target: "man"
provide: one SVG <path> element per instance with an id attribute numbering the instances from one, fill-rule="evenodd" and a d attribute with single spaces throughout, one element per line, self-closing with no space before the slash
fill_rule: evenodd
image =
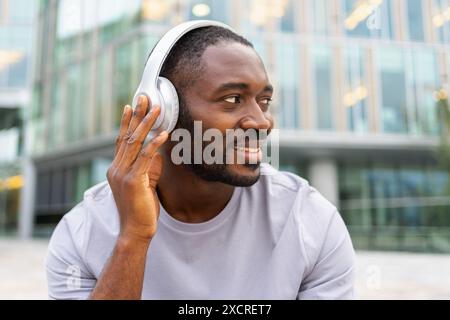
<path id="1" fill-rule="evenodd" d="M 170 156 L 175 144 L 165 131 L 144 145 L 144 140 L 159 114 L 159 108 L 142 96 L 134 113 L 129 106 L 125 107 L 117 141 L 115 156 L 107 175 L 109 180 L 86 191 L 83 201 L 69 212 L 58 225 L 52 237 L 46 262 L 50 297 L 56 299 L 342 299 L 353 298 L 354 264 L 354 251 L 346 228 L 337 210 L 303 179 L 292 174 L 279 172 L 265 163 L 260 165 L 260 149 L 234 148 L 234 152 L 244 156 L 246 163 L 216 164 L 174 164 Z M 201 121 L 203 131 L 214 127 L 224 135 L 227 129 L 257 130 L 272 130 L 273 122 L 269 107 L 273 91 L 262 62 L 250 42 L 229 30 L 214 26 L 193 30 L 182 37 L 170 52 L 161 73 L 175 85 L 180 101 L 180 115 L 177 127 L 193 132 L 193 121 Z M 256 159 L 258 163 L 252 165 L 248 159 Z"/>

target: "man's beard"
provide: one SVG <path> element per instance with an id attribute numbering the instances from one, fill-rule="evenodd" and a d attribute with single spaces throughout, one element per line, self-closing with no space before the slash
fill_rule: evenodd
<path id="1" fill-rule="evenodd" d="M 193 153 L 190 164 L 182 164 L 191 170 L 197 176 L 206 181 L 219 182 L 235 186 L 247 187 L 251 186 L 257 182 L 260 175 L 250 176 L 245 176 L 233 173 L 230 169 L 230 165 L 224 161 L 220 165 L 219 163 L 207 164 L 203 162 L 203 158 L 201 164 L 194 163 Z M 180 94 L 179 97 L 179 117 L 175 129 L 182 128 L 188 130 L 191 137 L 194 137 L 194 121 L 190 113 L 184 100 Z M 260 164 L 243 164 L 242 165 L 254 171 L 259 170 Z M 191 149 L 193 151 L 194 141 L 191 141 Z M 202 146 L 204 149 L 207 143 L 202 141 Z"/>

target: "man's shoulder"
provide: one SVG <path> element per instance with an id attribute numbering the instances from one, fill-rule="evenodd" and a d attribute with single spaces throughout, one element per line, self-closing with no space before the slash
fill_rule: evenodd
<path id="1" fill-rule="evenodd" d="M 304 236 L 314 233 L 317 235 L 325 235 L 327 227 L 330 222 L 337 213 L 335 205 L 330 202 L 305 179 L 295 174 L 278 170 L 266 164 L 261 166 L 261 183 L 264 189 L 267 190 L 266 195 L 272 201 L 285 208 L 293 217 Z"/>
<path id="2" fill-rule="evenodd" d="M 272 196 L 279 201 L 288 198 L 296 198 L 296 204 L 311 212 L 332 212 L 336 210 L 335 206 L 317 191 L 314 187 L 309 184 L 308 180 L 290 172 L 280 171 L 267 164 L 263 164 L 261 167 L 261 184 L 266 188 L 270 189 Z"/>
<path id="3" fill-rule="evenodd" d="M 300 189 L 309 187 L 308 181 L 301 177 L 295 174 L 290 172 L 282 171 L 276 169 L 268 164 L 261 164 L 261 170 L 260 183 L 266 187 L 278 189 L 281 193 L 287 193 L 287 195 L 291 195 L 297 193 Z"/>
<path id="4" fill-rule="evenodd" d="M 91 187 L 84 192 L 82 201 L 81 201 L 69 211 L 65 214 L 59 224 L 65 224 L 71 237 L 78 241 L 82 241 L 82 238 L 89 234 L 93 234 L 92 229 L 97 229 L 95 232 L 99 231 L 98 229 L 104 229 L 110 232 L 114 233 L 118 226 L 118 220 L 117 211 L 110 187 L 107 181 L 103 181 Z"/>
<path id="5" fill-rule="evenodd" d="M 110 187 L 107 181 L 103 181 L 87 189 L 83 194 L 83 199 L 75 206 L 68 212 L 64 215 L 63 219 L 72 219 L 89 211 L 99 213 L 99 209 L 103 207 L 106 209 L 111 206 L 112 194 Z M 97 210 L 89 210 L 94 207 Z M 109 211 L 107 210 L 100 210 L 103 211 Z"/>

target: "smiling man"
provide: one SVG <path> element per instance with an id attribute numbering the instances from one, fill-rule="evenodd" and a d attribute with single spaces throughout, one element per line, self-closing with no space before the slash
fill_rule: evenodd
<path id="1" fill-rule="evenodd" d="M 159 114 L 159 108 L 142 96 L 134 113 L 128 105 L 124 110 L 114 159 L 108 171 L 108 180 L 86 191 L 83 201 L 63 217 L 52 237 L 46 262 L 50 297 L 57 299 L 353 299 L 354 265 L 354 252 L 348 232 L 337 210 L 302 178 L 289 173 L 279 172 L 267 164 L 261 164 L 261 146 L 254 147 L 233 145 L 234 158 L 241 154 L 246 163 L 173 163 L 171 153 L 176 144 L 165 131 L 144 145 L 144 140 Z M 180 113 L 177 128 L 194 132 L 194 121 L 201 121 L 202 130 L 215 129 L 225 136 L 227 130 L 263 130 L 270 132 L 274 125 L 270 105 L 273 90 L 262 62 L 250 42 L 229 30 L 216 26 L 200 28 L 189 32 L 178 41 L 170 52 L 161 73 L 175 85 L 180 100 Z"/>

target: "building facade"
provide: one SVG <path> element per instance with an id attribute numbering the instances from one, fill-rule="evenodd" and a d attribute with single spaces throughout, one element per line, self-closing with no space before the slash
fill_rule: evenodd
<path id="1" fill-rule="evenodd" d="M 20 205 L 20 196 L 23 183 L 22 167 L 23 133 L 23 112 L 30 100 L 31 70 L 31 53 L 33 42 L 33 27 L 35 19 L 35 1 L 21 0 L 0 0 L 0 235 L 16 233 L 18 228 Z"/>
<path id="2" fill-rule="evenodd" d="M 148 54 L 160 36 L 173 25 L 189 19 L 212 19 L 225 22 L 252 41 L 263 60 L 275 89 L 273 109 L 280 132 L 280 160 L 282 168 L 303 176 L 337 206 L 349 228 L 356 248 L 450 252 L 450 176 L 436 163 L 441 125 L 437 110 L 450 91 L 450 0 L 200 0 L 46 0 L 40 2 L 38 36 L 39 44 L 30 117 L 27 123 L 27 136 L 31 178 L 24 198 L 28 204 L 23 214 L 23 234 L 48 235 L 62 216 L 81 199 L 86 188 L 105 179 L 105 174 L 111 160 L 122 108 L 130 102 L 137 86 Z"/>

